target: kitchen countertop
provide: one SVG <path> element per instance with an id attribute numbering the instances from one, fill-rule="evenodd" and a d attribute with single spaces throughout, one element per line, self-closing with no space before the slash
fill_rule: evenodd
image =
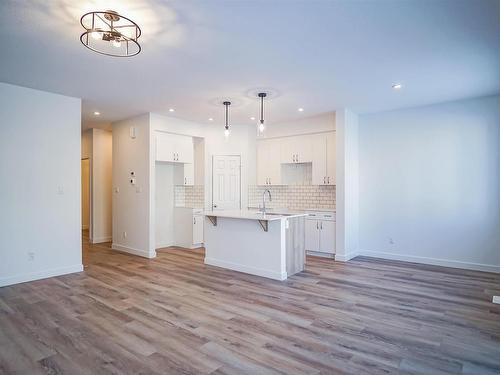
<path id="1" fill-rule="evenodd" d="M 321 212 L 336 212 L 336 208 L 316 208 L 298 209 L 278 208 L 271 208 L 271 207 L 266 209 L 266 211 L 270 212 L 285 213 L 291 212 L 296 213 L 302 213 Z M 251 207 L 251 206 L 247 208 L 250 210 L 258 210 L 261 208 L 257 207 Z"/>
<path id="2" fill-rule="evenodd" d="M 210 216 L 228 218 L 244 219 L 257 220 L 264 220 L 268 221 L 279 220 L 290 218 L 297 217 L 307 216 L 307 213 L 294 211 L 284 210 L 276 211 L 268 210 L 266 214 L 261 213 L 260 211 L 254 210 L 218 210 L 216 211 L 205 211 L 204 214 L 206 216 Z"/>

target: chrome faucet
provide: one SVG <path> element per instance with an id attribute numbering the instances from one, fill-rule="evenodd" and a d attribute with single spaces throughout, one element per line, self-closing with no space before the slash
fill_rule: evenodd
<path id="1" fill-rule="evenodd" d="M 263 198 L 261 211 L 264 215 L 266 212 L 265 200 L 266 192 L 269 194 L 269 201 L 272 201 L 271 193 L 269 189 L 266 189 L 263 193 Z"/>

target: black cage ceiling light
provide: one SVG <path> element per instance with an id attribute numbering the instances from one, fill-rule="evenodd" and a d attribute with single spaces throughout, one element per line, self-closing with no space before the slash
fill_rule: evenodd
<path id="1" fill-rule="evenodd" d="M 227 139 L 228 138 L 230 133 L 228 118 L 229 118 L 229 107 L 231 104 L 231 102 L 229 101 L 224 101 L 223 104 L 225 107 L 225 118 L 224 135 Z"/>
<path id="2" fill-rule="evenodd" d="M 141 35 L 141 29 L 135 22 L 111 10 L 99 11 L 89 12 L 83 15 L 80 21 L 85 31 L 80 37 L 82 44 L 93 51 L 109 56 L 124 57 L 129 57 L 134 56 L 140 53 L 141 47 L 138 40 Z"/>

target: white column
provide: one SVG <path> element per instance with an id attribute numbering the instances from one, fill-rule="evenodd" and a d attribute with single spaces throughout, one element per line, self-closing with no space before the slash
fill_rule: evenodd
<path id="1" fill-rule="evenodd" d="M 359 174 L 358 129 L 358 115 L 347 109 L 336 110 L 336 141 L 337 139 L 336 158 L 337 162 L 336 166 L 337 174 L 336 179 L 337 183 L 336 188 L 336 253 L 335 260 L 342 261 L 348 261 L 359 254 Z"/>

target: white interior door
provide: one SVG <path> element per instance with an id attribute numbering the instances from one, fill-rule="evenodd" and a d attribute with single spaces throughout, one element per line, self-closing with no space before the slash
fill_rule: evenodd
<path id="1" fill-rule="evenodd" d="M 212 209 L 241 209 L 241 182 L 240 184 L 241 165 L 240 156 L 213 156 L 212 163 Z"/>

